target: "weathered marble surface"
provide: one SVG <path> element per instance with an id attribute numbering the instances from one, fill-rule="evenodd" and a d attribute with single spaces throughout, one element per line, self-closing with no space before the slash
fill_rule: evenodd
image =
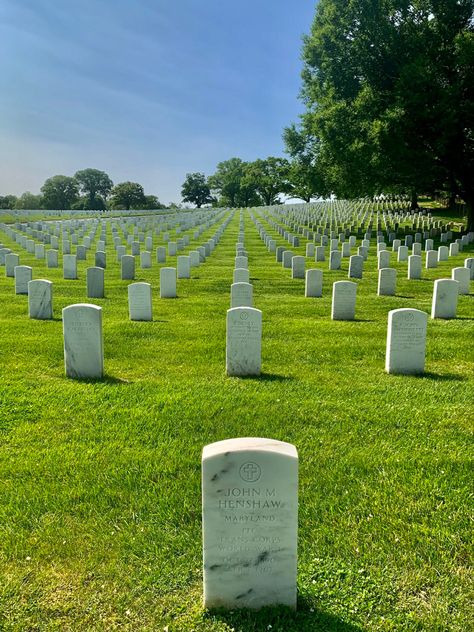
<path id="1" fill-rule="evenodd" d="M 470 285 L 471 271 L 466 267 L 457 267 L 452 270 L 452 279 L 459 283 L 458 289 L 459 295 L 469 295 L 470 291 Z"/>
<path id="2" fill-rule="evenodd" d="M 99 378 L 103 376 L 104 363 L 103 352 L 102 317 L 102 308 L 89 304 L 75 304 L 62 309 L 63 320 L 64 352 L 66 376 L 77 379 L 86 378 Z"/>
<path id="3" fill-rule="evenodd" d="M 427 320 L 429 316 L 424 312 L 416 309 L 403 308 L 391 310 L 388 315 L 388 321 L 386 351 L 386 363 L 385 368 L 388 373 L 405 374 L 418 374 L 424 372 L 426 343 Z"/>
<path id="4" fill-rule="evenodd" d="M 156 259 L 157 263 L 166 263 L 166 247 L 162 246 L 160 246 L 156 248 Z"/>
<path id="5" fill-rule="evenodd" d="M 20 259 L 18 254 L 9 252 L 5 257 L 5 273 L 6 277 L 14 278 L 14 268 L 20 265 Z"/>
<path id="6" fill-rule="evenodd" d="M 337 250 L 332 250 L 331 252 L 330 250 L 329 263 L 329 270 L 337 270 L 341 269 L 341 252 Z"/>
<path id="7" fill-rule="evenodd" d="M 338 281 L 333 283 L 332 305 L 331 318 L 334 320 L 353 320 L 355 316 L 356 295 L 357 289 L 357 284 L 349 281 Z"/>
<path id="8" fill-rule="evenodd" d="M 362 278 L 363 272 L 363 264 L 364 258 L 360 255 L 350 255 L 349 265 L 348 278 Z"/>
<path id="9" fill-rule="evenodd" d="M 131 321 L 152 321 L 152 291 L 150 283 L 141 282 L 128 285 L 129 316 Z"/>
<path id="10" fill-rule="evenodd" d="M 254 438 L 241 438 L 217 442 L 204 447 L 202 459 L 203 544 L 204 586 L 204 605 L 208 608 L 257 608 L 281 604 L 296 609 L 297 540 L 298 484 L 298 456 L 295 446 L 277 440 Z"/>
<path id="11" fill-rule="evenodd" d="M 47 267 L 50 268 L 58 268 L 58 250 L 52 249 L 50 249 L 46 251 L 46 257 Z"/>
<path id="12" fill-rule="evenodd" d="M 33 319 L 48 320 L 53 319 L 53 284 L 51 281 L 43 279 L 37 279 L 35 280 L 31 280 L 28 284 L 28 301 L 29 317 Z"/>
<path id="13" fill-rule="evenodd" d="M 147 250 L 146 250 L 140 253 L 140 265 L 141 269 L 149 269 L 152 267 L 151 254 L 152 253 Z"/>
<path id="14" fill-rule="evenodd" d="M 100 267 L 104 269 L 106 269 L 107 265 L 106 264 L 107 257 L 106 252 L 101 250 L 97 250 L 95 253 L 95 265 L 96 267 Z"/>
<path id="15" fill-rule="evenodd" d="M 63 257 L 63 278 L 72 280 L 77 279 L 77 262 L 76 255 L 69 254 L 65 254 Z"/>
<path id="16" fill-rule="evenodd" d="M 230 376 L 260 375 L 261 367 L 262 311 L 249 307 L 236 307 L 227 310 L 226 356 L 226 372 Z"/>

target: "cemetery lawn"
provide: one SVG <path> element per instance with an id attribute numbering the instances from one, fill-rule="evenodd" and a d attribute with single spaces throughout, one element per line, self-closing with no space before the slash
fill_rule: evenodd
<path id="1" fill-rule="evenodd" d="M 343 259 L 343 270 L 328 272 L 328 262 L 306 264 L 324 270 L 323 299 L 304 299 L 304 280 L 292 280 L 267 251 L 246 211 L 246 240 L 255 306 L 263 311 L 262 377 L 229 379 L 225 374 L 225 328 L 239 220 L 237 211 L 213 254 L 186 280 L 178 280 L 178 299 L 159 300 L 159 267 L 154 258 L 152 270 L 137 270 L 137 280 L 153 283 L 154 323 L 128 321 L 127 281 L 121 281 L 109 230 L 106 299 L 85 299 L 85 268 L 93 264 L 93 254 L 79 264 L 79 280 L 63 281 L 61 269 L 50 269 L 20 249 L 21 264 L 33 265 L 33 277 L 54 281 L 54 321 L 32 321 L 27 316 L 27 297 L 14 295 L 13 281 L 0 274 L 0 631 L 113 630 L 236 632 L 391 631 L 396 630 L 467 631 L 472 624 L 471 580 L 472 438 L 474 407 L 474 295 L 460 297 L 456 320 L 429 320 L 426 371 L 423 377 L 391 376 L 384 372 L 387 313 L 391 308 L 414 307 L 430 312 L 434 279 L 447 277 L 474 252 L 473 244 L 432 271 L 423 269 L 423 281 L 406 281 L 406 264 L 392 263 L 399 271 L 396 297 L 376 297 L 377 275 L 374 239 L 357 294 L 355 322 L 330 321 L 332 281 L 347 279 L 348 259 Z M 247 436 L 267 437 L 295 443 L 300 457 L 298 610 L 270 609 L 259 612 L 204 612 L 202 606 L 200 461 L 202 446 L 221 439 Z M 61 308 L 81 301 L 103 306 L 106 379 L 102 381 L 75 381 L 64 378 Z M 201 236 L 200 245 L 215 232 L 215 226 Z M 294 253 L 305 254 L 303 238 Z M 0 239 L 8 248 L 14 245 L 1 233 Z"/>

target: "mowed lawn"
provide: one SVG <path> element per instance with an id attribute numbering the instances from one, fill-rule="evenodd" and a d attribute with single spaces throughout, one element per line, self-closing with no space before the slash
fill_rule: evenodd
<path id="1" fill-rule="evenodd" d="M 92 248 L 86 262 L 79 262 L 79 280 L 63 281 L 61 268 L 53 271 L 15 244 L 21 263 L 33 266 L 33 277 L 54 281 L 54 321 L 29 320 L 26 297 L 14 295 L 14 283 L 0 267 L 0 631 L 89 630 L 312 632 L 316 630 L 365 631 L 417 630 L 466 632 L 472 624 L 471 582 L 472 438 L 474 411 L 474 281 L 469 296 L 460 296 L 457 320 L 429 320 L 426 371 L 423 377 L 389 376 L 384 371 L 387 314 L 390 309 L 410 306 L 430 312 L 434 279 L 450 277 L 452 269 L 474 253 L 474 244 L 432 271 L 423 269 L 423 281 L 406 281 L 406 264 L 391 263 L 399 270 L 397 297 L 378 297 L 375 239 L 358 290 L 355 322 L 330 321 L 332 282 L 347 278 L 348 259 L 343 259 L 342 271 L 329 272 L 327 262 L 306 264 L 324 270 L 323 299 L 305 299 L 303 280 L 294 280 L 266 249 L 249 214 L 245 210 L 245 236 L 255 306 L 263 311 L 262 377 L 242 379 L 225 377 L 225 325 L 239 224 L 237 211 L 214 252 L 187 280 L 178 280 L 178 299 L 159 299 L 159 268 L 154 253 L 152 270 L 137 270 L 137 280 L 151 282 L 154 294 L 154 323 L 129 322 L 126 281 L 121 281 L 108 226 L 106 299 L 86 299 L 85 268 L 94 264 Z M 202 607 L 200 459 L 203 445 L 230 437 L 261 436 L 295 443 L 300 457 L 298 612 L 272 608 L 258 612 L 205 612 Z M 64 377 L 61 308 L 77 302 L 91 302 L 103 308 L 106 379 L 98 382 L 73 381 Z M 215 225 L 186 250 L 192 249 L 215 234 Z M 13 249 L 13 243 L 1 232 L 0 241 Z M 294 253 L 305 254 L 303 238 Z"/>

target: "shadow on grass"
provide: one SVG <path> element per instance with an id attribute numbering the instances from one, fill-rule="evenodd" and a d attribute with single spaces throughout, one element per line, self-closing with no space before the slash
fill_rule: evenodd
<path id="1" fill-rule="evenodd" d="M 439 374 L 432 372 L 426 372 L 422 374 L 412 376 L 419 379 L 427 379 L 439 381 L 465 381 L 469 378 L 466 376 L 462 376 L 454 374 Z"/>
<path id="2" fill-rule="evenodd" d="M 106 374 L 100 378 L 68 378 L 66 379 L 85 384 L 121 384 L 126 385 L 134 383 L 130 380 L 119 378 Z"/>
<path id="3" fill-rule="evenodd" d="M 240 376 L 237 378 L 241 380 L 264 381 L 277 382 L 290 381 L 295 379 L 294 377 L 277 374 L 263 372 L 259 375 L 254 375 Z"/>
<path id="4" fill-rule="evenodd" d="M 258 632 L 272 629 L 276 631 L 295 632 L 363 632 L 363 628 L 357 625 L 345 622 L 339 617 L 317 608 L 311 607 L 311 603 L 303 597 L 298 597 L 298 607 L 296 611 L 284 606 L 267 607 L 257 611 L 246 609 L 227 610 L 217 609 L 204 612 L 204 620 L 217 620 L 224 623 L 237 632 Z"/>

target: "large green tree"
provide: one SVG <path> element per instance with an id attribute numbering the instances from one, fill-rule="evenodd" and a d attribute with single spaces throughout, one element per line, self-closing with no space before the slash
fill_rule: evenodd
<path id="1" fill-rule="evenodd" d="M 262 203 L 268 206 L 272 204 L 278 203 L 278 194 L 288 192 L 288 183 L 287 179 L 288 175 L 289 165 L 288 161 L 284 158 L 274 157 L 269 157 L 266 159 L 259 159 L 249 164 L 244 177 L 244 183 L 252 184 L 257 194 L 261 199 Z"/>
<path id="2" fill-rule="evenodd" d="M 0 196 L 0 208 L 3 209 L 14 209 L 17 201 L 17 197 L 14 195 L 7 195 L 3 196 Z"/>
<path id="3" fill-rule="evenodd" d="M 181 195 L 184 202 L 188 202 L 194 204 L 199 208 L 203 205 L 213 201 L 210 188 L 204 173 L 197 172 L 186 174 L 186 179 L 182 186 Z"/>
<path id="4" fill-rule="evenodd" d="M 73 204 L 77 201 L 79 188 L 77 181 L 73 177 L 61 175 L 57 175 L 47 179 L 41 188 L 43 196 L 43 206 L 47 209 L 59 209 L 57 210 L 71 209 Z"/>
<path id="5" fill-rule="evenodd" d="M 105 208 L 106 200 L 113 186 L 113 182 L 105 172 L 91 168 L 77 171 L 74 176 L 79 185 L 81 193 L 87 198 L 87 203 L 84 207 L 90 209 L 101 209 Z"/>
<path id="6" fill-rule="evenodd" d="M 218 163 L 217 168 L 215 173 L 209 177 L 208 182 L 211 190 L 220 196 L 223 204 L 233 207 L 240 205 L 239 194 L 241 190 L 241 183 L 245 170 L 245 163 L 239 158 L 234 157 L 228 160 Z"/>
<path id="7" fill-rule="evenodd" d="M 474 228 L 474 81 L 473 0 L 320 0 L 310 34 L 304 42 L 303 96 L 307 109 L 304 119 L 304 127 L 321 140 L 320 162 L 330 187 L 339 195 L 364 195 L 386 190 L 413 192 L 455 188 L 468 204 L 470 228 Z"/>
<path id="8" fill-rule="evenodd" d="M 111 191 L 111 204 L 113 208 L 123 208 L 128 211 L 131 208 L 141 208 L 146 201 L 143 187 L 138 183 L 127 181 L 115 185 Z"/>

